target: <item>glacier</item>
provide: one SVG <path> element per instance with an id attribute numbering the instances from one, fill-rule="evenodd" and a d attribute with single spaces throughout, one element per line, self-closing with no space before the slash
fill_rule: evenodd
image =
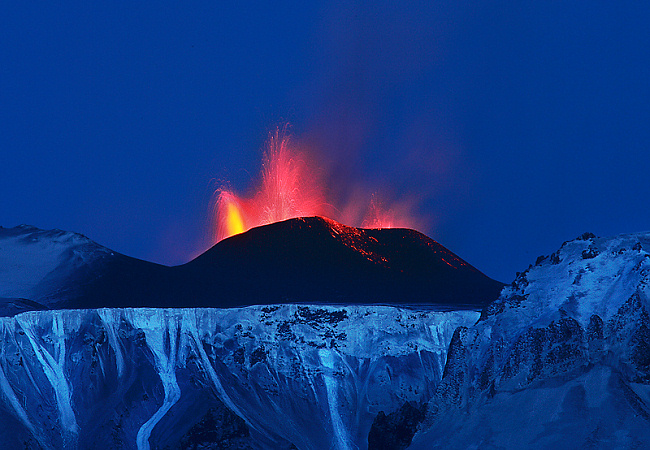
<path id="1" fill-rule="evenodd" d="M 0 448 L 193 448 L 205 441 L 216 447 L 243 448 L 367 449 L 369 432 L 378 413 L 389 414 L 407 404 L 425 404 L 433 395 L 443 375 L 449 344 L 457 327 L 474 325 L 480 314 L 475 311 L 439 311 L 377 306 L 274 305 L 226 309 L 163 309 L 141 308 L 78 310 L 32 311 L 0 319 L 3 346 L 0 356 Z"/>

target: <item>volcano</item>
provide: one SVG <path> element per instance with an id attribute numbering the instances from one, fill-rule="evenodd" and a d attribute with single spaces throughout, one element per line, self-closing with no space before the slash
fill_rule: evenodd
<path id="1" fill-rule="evenodd" d="M 183 278 L 196 288 L 195 298 L 206 299 L 223 298 L 229 306 L 249 304 L 306 302 L 385 304 L 428 304 L 458 308 L 480 308 L 497 298 L 503 285 L 489 278 L 438 243 L 419 232 L 408 229 L 365 229 L 350 227 L 322 217 L 307 217 L 287 220 L 256 228 L 222 241 L 194 260 L 178 268 Z"/>
<path id="2" fill-rule="evenodd" d="M 322 217 L 306 217 L 287 220 L 255 228 L 221 241 L 197 258 L 181 266 L 168 267 L 132 258 L 107 249 L 78 234 L 58 231 L 44 231 L 26 226 L 0 230 L 0 242 L 4 242 L 7 273 L 5 279 L 13 288 L 0 290 L 0 296 L 13 299 L 11 311 L 34 309 L 52 309 L 114 307 L 226 307 L 288 303 L 429 305 L 437 309 L 480 309 L 498 297 L 503 284 L 491 279 L 438 243 L 419 232 L 408 229 L 365 229 L 350 227 Z M 30 286 L 15 282 L 20 277 L 20 267 L 30 273 Z M 21 267 L 21 260 L 40 261 L 38 267 Z"/>

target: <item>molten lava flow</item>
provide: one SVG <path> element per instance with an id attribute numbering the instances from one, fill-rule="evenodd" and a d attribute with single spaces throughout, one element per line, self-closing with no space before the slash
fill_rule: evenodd
<path id="1" fill-rule="evenodd" d="M 315 169 L 307 153 L 298 149 L 284 132 L 279 129 L 270 135 L 263 157 L 260 186 L 249 198 L 240 197 L 229 189 L 221 188 L 216 191 L 216 242 L 251 228 L 292 218 L 310 216 L 324 216 L 347 222 L 352 225 L 370 228 L 380 228 L 403 227 L 412 228 L 419 222 L 414 220 L 408 205 L 397 204 L 385 209 L 375 194 L 371 198 L 370 203 L 355 201 L 345 202 L 339 210 L 326 200 L 326 190 L 322 179 L 321 172 Z"/>

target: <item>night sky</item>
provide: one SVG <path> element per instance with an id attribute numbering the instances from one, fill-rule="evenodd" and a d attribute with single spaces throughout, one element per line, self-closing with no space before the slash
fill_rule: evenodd
<path id="1" fill-rule="evenodd" d="M 171 265 L 185 262 L 210 246 L 210 202 L 213 191 L 224 179 L 239 193 L 254 187 L 265 139 L 274 128 L 289 122 L 292 135 L 318 155 L 327 170 L 333 195 L 344 196 L 353 191 L 375 192 L 392 201 L 409 200 L 424 224 L 421 230 L 492 277 L 508 283 L 540 255 L 550 253 L 587 230 L 602 236 L 650 230 L 650 2 L 483 2 L 446 1 L 414 2 L 237 2 L 228 7 L 219 2 L 66 2 L 5 2 L 0 15 L 0 225 L 9 227 L 24 223 L 79 232 L 112 249 L 131 256 Z"/>

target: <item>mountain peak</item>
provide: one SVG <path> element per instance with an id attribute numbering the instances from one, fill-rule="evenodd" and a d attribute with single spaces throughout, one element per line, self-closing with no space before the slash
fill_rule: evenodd
<path id="1" fill-rule="evenodd" d="M 648 287 L 650 283 L 650 232 L 623 234 L 608 238 L 600 238 L 590 233 L 586 233 L 573 240 L 564 242 L 558 250 L 550 255 L 537 258 L 536 264 L 519 274 L 513 283 L 504 289 L 499 299 L 487 309 L 487 315 L 492 315 L 509 308 L 517 306 L 512 312 L 513 318 L 522 307 L 527 311 L 525 317 L 539 319 L 549 311 L 558 311 L 575 318 L 584 326 L 588 324 L 591 314 L 596 313 L 606 321 L 619 307 L 638 291 L 650 294 Z"/>
<path id="2" fill-rule="evenodd" d="M 183 267 L 186 272 L 201 274 L 204 288 L 217 294 L 225 290 L 235 297 L 244 297 L 256 302 L 267 296 L 274 302 L 387 303 L 467 306 L 473 308 L 480 308 L 498 296 L 502 284 L 492 280 L 435 241 L 416 231 L 408 229 L 366 229 L 347 226 L 323 217 L 301 217 L 258 227 L 220 242 L 203 254 Z"/>
<path id="3" fill-rule="evenodd" d="M 432 439 L 444 448 L 463 448 L 479 446 L 487 441 L 495 447 L 550 448 L 555 446 L 575 448 L 593 447 L 612 448 L 630 448 L 630 442 L 648 442 L 648 405 L 650 378 L 650 256 L 650 233 L 636 233 L 607 238 L 586 234 L 565 243 L 553 255 L 540 257 L 509 286 L 504 288 L 499 299 L 487 307 L 479 321 L 472 326 L 458 328 L 451 342 L 443 378 L 428 409 L 432 412 L 428 419 L 429 429 L 413 439 L 413 448 L 428 448 Z"/>
<path id="4" fill-rule="evenodd" d="M 51 294 L 56 293 L 57 301 L 67 298 L 69 291 L 74 290 L 73 282 L 70 278 L 72 274 L 93 265 L 100 260 L 113 254 L 110 250 L 98 244 L 81 234 L 56 229 L 50 230 L 43 230 L 33 226 L 24 224 L 11 228 L 0 228 L 0 265 L 3 275 L 0 281 L 0 297 L 12 297 L 28 299 L 34 301 L 47 303 Z"/>

